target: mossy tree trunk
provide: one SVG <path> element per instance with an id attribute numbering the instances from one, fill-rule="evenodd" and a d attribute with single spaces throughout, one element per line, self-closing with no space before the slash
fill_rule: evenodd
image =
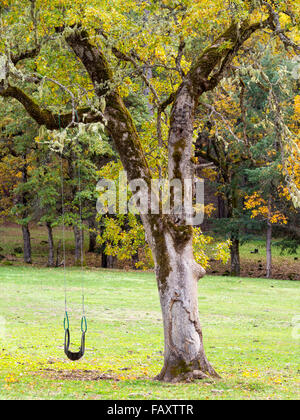
<path id="1" fill-rule="evenodd" d="M 165 350 L 164 355 L 164 367 L 156 379 L 175 382 L 188 379 L 203 379 L 209 375 L 218 376 L 206 358 L 203 343 L 202 329 L 199 318 L 198 303 L 198 282 L 205 274 L 205 270 L 195 262 L 193 252 L 193 229 L 187 224 L 188 216 L 184 211 L 179 215 L 174 216 L 171 208 L 171 215 L 165 216 L 165 220 L 150 224 L 151 232 L 147 233 L 147 238 L 151 237 L 152 249 L 155 259 L 157 280 L 163 317 Z M 193 84 L 187 79 L 179 90 L 172 107 L 168 144 L 169 150 L 169 179 L 180 179 L 183 186 L 185 181 L 194 178 L 194 169 L 192 161 L 193 154 L 192 150 L 194 127 L 194 114 L 196 106 Z"/>
<path id="2" fill-rule="evenodd" d="M 152 247 L 155 263 L 157 281 L 163 318 L 165 351 L 164 352 L 164 365 L 156 379 L 167 382 L 176 382 L 185 380 L 202 379 L 210 376 L 217 377 L 217 374 L 207 359 L 204 349 L 202 331 L 199 317 L 198 304 L 198 282 L 205 274 L 204 269 L 195 262 L 193 254 L 192 231 L 189 227 L 178 228 L 170 223 L 166 225 L 160 221 L 155 221 L 144 220 L 144 225 L 146 229 L 148 240 Z"/>

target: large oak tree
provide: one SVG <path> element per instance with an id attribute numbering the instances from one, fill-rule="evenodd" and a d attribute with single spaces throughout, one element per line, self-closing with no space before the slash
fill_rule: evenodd
<path id="1" fill-rule="evenodd" d="M 83 123 L 104 122 L 106 130 L 115 145 L 130 181 L 141 177 L 150 187 L 152 178 L 157 176 L 157 169 L 144 141 L 145 136 L 138 131 L 124 99 L 130 90 L 145 92 L 145 85 L 152 101 L 152 119 L 156 121 L 155 146 L 157 159 L 167 150 L 163 171 L 171 179 L 194 179 L 194 166 L 195 114 L 201 97 L 216 88 L 233 65 L 247 65 L 247 55 L 243 47 L 251 38 L 251 48 L 278 38 L 287 54 L 299 54 L 297 23 L 297 5 L 289 1 L 254 1 L 167 0 L 147 1 L 129 0 L 123 1 L 31 0 L 26 2 L 5 0 L 2 7 L 2 54 L 0 67 L 0 95 L 6 99 L 14 99 L 21 103 L 35 122 L 49 130 L 57 130 Z M 205 274 L 204 269 L 196 263 L 193 254 L 193 230 L 186 222 L 187 214 L 180 215 L 142 215 L 142 220 L 155 262 L 157 281 L 164 321 L 165 357 L 164 366 L 157 379 L 169 381 L 217 376 L 204 351 L 202 332 L 198 311 L 197 283 Z M 286 35 L 285 28 L 295 33 Z M 53 89 L 45 89 L 50 83 Z"/>

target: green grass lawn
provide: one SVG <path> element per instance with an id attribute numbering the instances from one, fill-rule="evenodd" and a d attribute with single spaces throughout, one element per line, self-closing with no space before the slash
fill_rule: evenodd
<path id="1" fill-rule="evenodd" d="M 80 338 L 81 296 L 81 280 L 85 282 L 87 313 L 89 323 L 86 357 L 77 364 L 66 360 L 63 353 L 64 277 L 62 270 L 15 267 L 0 267 L 0 399 L 210 399 L 299 399 L 299 342 L 292 337 L 293 319 L 299 312 L 299 298 L 300 286 L 298 282 L 214 277 L 207 277 L 199 283 L 199 307 L 203 328 L 206 349 L 209 359 L 222 377 L 219 381 L 200 381 L 189 384 L 164 384 L 151 380 L 163 366 L 163 345 L 162 322 L 155 279 L 152 273 L 91 270 L 82 272 L 77 269 L 68 270 L 67 275 L 71 337 L 77 348 Z"/>
<path id="2" fill-rule="evenodd" d="M 256 259 L 260 257 L 266 258 L 266 241 L 264 237 L 260 239 L 252 240 L 248 242 L 241 244 L 240 251 L 241 257 Z M 279 239 L 273 239 L 272 246 L 272 255 L 275 260 L 280 261 L 285 260 L 288 258 L 292 260 L 297 257 L 300 258 L 300 248 L 298 248 L 297 252 L 291 255 L 286 251 L 282 253 L 281 247 L 277 245 L 283 241 Z M 250 253 L 256 249 L 259 251 L 259 254 L 252 254 Z"/>

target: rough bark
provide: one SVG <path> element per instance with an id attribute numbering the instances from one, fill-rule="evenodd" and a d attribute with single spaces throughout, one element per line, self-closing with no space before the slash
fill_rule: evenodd
<path id="1" fill-rule="evenodd" d="M 144 219 L 144 225 L 146 229 L 148 240 L 152 247 L 156 270 L 156 275 L 163 317 L 165 345 L 164 364 L 162 371 L 157 377 L 158 381 L 175 382 L 184 380 L 201 379 L 211 376 L 217 377 L 217 374 L 208 361 L 204 350 L 202 332 L 198 310 L 198 280 L 206 274 L 203 268 L 196 263 L 193 256 L 192 235 L 191 229 L 187 227 L 176 227 L 169 221 L 154 220 L 150 217 Z"/>

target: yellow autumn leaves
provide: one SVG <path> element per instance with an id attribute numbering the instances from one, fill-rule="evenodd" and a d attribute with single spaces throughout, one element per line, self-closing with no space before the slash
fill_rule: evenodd
<path id="1" fill-rule="evenodd" d="M 246 210 L 251 210 L 251 218 L 261 218 L 268 221 L 273 224 L 282 224 L 287 225 L 288 221 L 287 217 L 281 212 L 272 206 L 269 206 L 269 203 L 261 196 L 259 192 L 256 192 L 249 196 L 246 196 L 245 207 Z"/>

